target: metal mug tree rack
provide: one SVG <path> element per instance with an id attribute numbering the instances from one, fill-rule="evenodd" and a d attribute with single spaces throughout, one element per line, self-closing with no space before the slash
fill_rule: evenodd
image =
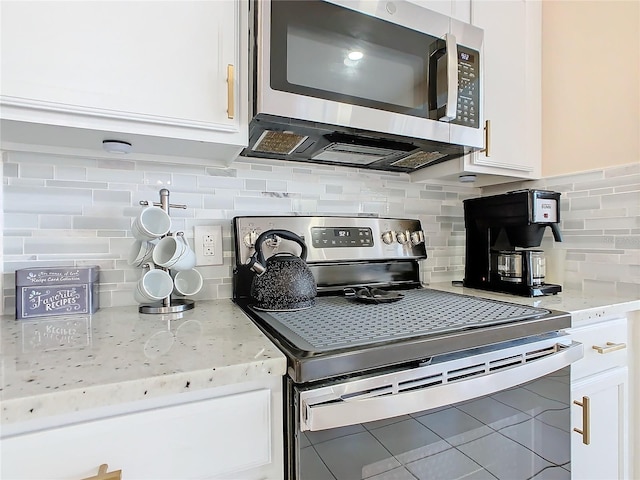
<path id="1" fill-rule="evenodd" d="M 139 313 L 158 314 L 178 313 L 195 308 L 195 301 L 187 299 L 179 299 L 171 298 L 171 293 L 167 297 L 162 300 L 162 305 L 148 304 L 139 305 Z M 161 207 L 170 216 L 170 208 L 187 209 L 186 205 L 178 204 L 170 204 L 169 199 L 170 191 L 164 188 L 159 191 L 160 202 L 153 202 L 151 205 Z M 138 203 L 143 206 L 148 206 L 151 204 L 148 201 L 144 200 Z M 154 267 L 170 272 L 170 269 L 159 266 Z M 173 232 L 169 232 L 161 237 L 171 236 Z"/>

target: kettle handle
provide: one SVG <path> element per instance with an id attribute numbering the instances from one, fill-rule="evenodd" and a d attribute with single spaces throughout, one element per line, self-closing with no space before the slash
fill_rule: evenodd
<path id="1" fill-rule="evenodd" d="M 261 273 L 264 272 L 265 259 L 262 250 L 262 244 L 266 238 L 273 236 L 277 236 L 287 240 L 293 241 L 297 243 L 301 246 L 301 251 L 300 258 L 305 262 L 307 255 L 307 247 L 303 239 L 296 234 L 288 230 L 272 229 L 264 232 L 259 235 L 255 243 L 255 251 L 246 264 L 249 268 L 257 273 Z"/>

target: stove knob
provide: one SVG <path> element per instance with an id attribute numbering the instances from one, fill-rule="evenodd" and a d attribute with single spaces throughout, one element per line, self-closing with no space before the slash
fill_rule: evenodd
<path id="1" fill-rule="evenodd" d="M 255 248 L 255 243 L 259 235 L 259 234 L 256 230 L 252 230 L 243 237 L 244 243 L 247 247 L 251 248 Z"/>
<path id="2" fill-rule="evenodd" d="M 382 234 L 382 241 L 386 244 L 388 245 L 393 243 L 394 239 L 394 233 L 391 231 L 387 231 Z"/>
<path id="3" fill-rule="evenodd" d="M 425 242 L 424 232 L 422 230 L 418 230 L 418 231 L 411 232 L 410 236 L 411 242 L 414 245 L 418 245 Z"/>
<path id="4" fill-rule="evenodd" d="M 403 245 L 407 243 L 409 240 L 409 233 L 410 232 L 407 231 L 403 232 L 396 232 L 396 239 L 398 243 Z"/>

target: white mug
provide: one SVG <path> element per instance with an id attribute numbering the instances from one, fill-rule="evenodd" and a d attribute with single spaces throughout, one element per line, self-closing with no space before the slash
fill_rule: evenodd
<path id="1" fill-rule="evenodd" d="M 154 248 L 152 256 L 153 261 L 156 265 L 175 270 L 189 270 L 196 266 L 196 259 L 195 252 L 189 246 L 187 241 L 183 235 L 176 234 L 175 236 L 167 236 L 161 239 Z"/>
<path id="2" fill-rule="evenodd" d="M 128 264 L 132 266 L 140 267 L 147 262 L 151 261 L 152 257 L 152 253 L 155 246 L 155 241 L 149 241 L 135 240 L 130 249 L 128 260 Z"/>
<path id="3" fill-rule="evenodd" d="M 203 279 L 201 274 L 194 268 L 188 270 L 178 271 L 172 274 L 174 283 L 174 293 L 178 295 L 189 296 L 197 294 L 201 289 L 203 285 Z"/>
<path id="4" fill-rule="evenodd" d="M 152 240 L 167 234 L 171 228 L 171 219 L 167 212 L 160 207 L 152 206 L 148 206 L 141 211 L 138 216 L 133 219 L 131 227 L 132 233 L 136 239 L 144 241 Z"/>
<path id="5" fill-rule="evenodd" d="M 169 297 L 173 289 L 173 280 L 167 271 L 159 269 L 150 269 L 144 273 L 136 285 L 134 296 L 137 302 L 142 304 L 155 303 Z"/>

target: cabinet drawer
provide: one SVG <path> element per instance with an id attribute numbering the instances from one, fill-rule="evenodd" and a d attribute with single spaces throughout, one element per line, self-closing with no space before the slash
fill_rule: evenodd
<path id="1" fill-rule="evenodd" d="M 2 457 L 1 478 L 17 479 L 79 479 L 97 475 L 100 464 L 108 464 L 109 471 L 122 470 L 122 480 L 208 478 L 256 467 L 271 462 L 270 390 L 263 389 L 180 405 L 92 421 L 6 438 L 1 441 Z"/>
<path id="2" fill-rule="evenodd" d="M 628 341 L 627 318 L 621 318 L 567 330 L 571 335 L 574 341 L 584 344 L 584 357 L 571 366 L 572 379 L 577 379 L 615 367 L 627 365 L 627 350 Z M 593 347 L 601 347 L 600 351 Z"/>

